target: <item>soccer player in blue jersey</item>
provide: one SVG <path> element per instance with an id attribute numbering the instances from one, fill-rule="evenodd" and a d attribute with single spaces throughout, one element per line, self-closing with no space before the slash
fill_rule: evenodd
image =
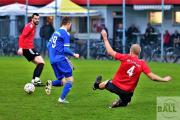
<path id="1" fill-rule="evenodd" d="M 51 86 L 64 86 L 62 93 L 58 100 L 58 102 L 63 103 L 67 103 L 69 102 L 65 100 L 65 98 L 68 94 L 69 93 L 71 88 L 72 88 L 73 78 L 72 74 L 73 68 L 67 56 L 74 56 L 75 58 L 79 58 L 79 54 L 73 53 L 69 47 L 70 47 L 70 35 L 68 32 L 71 28 L 71 21 L 69 17 L 64 17 L 62 20 L 61 27 L 53 33 L 47 46 L 48 48 L 49 56 L 51 65 L 54 71 L 57 80 L 52 81 L 50 80 L 47 81 L 46 84 L 45 90 L 47 95 L 50 95 L 51 91 Z M 65 82 L 62 81 L 63 78 L 65 78 Z"/>

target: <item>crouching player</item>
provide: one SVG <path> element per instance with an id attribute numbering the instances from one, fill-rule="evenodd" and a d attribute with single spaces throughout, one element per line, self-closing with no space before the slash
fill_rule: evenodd
<path id="1" fill-rule="evenodd" d="M 71 22 L 69 17 L 64 17 L 62 20 L 61 27 L 53 33 L 53 34 L 48 44 L 48 49 L 50 61 L 52 67 L 56 76 L 57 80 L 52 81 L 48 80 L 46 83 L 46 87 L 45 90 L 47 95 L 50 95 L 51 91 L 51 86 L 64 86 L 62 93 L 58 100 L 58 102 L 63 103 L 69 103 L 65 99 L 68 94 L 69 93 L 73 83 L 73 79 L 72 72 L 73 67 L 70 62 L 66 56 L 68 55 L 70 56 L 74 56 L 75 58 L 79 58 L 79 54 L 77 54 L 73 53 L 69 47 L 70 47 L 70 36 L 68 32 L 69 29 L 70 31 L 71 26 Z M 62 81 L 63 78 L 65 78 L 65 82 Z"/>

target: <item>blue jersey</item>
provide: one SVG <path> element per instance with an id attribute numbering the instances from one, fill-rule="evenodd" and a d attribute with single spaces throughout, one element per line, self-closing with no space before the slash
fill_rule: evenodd
<path id="1" fill-rule="evenodd" d="M 64 47 L 70 46 L 70 35 L 65 28 L 62 27 L 60 28 L 53 33 L 52 37 L 51 37 L 49 42 L 47 46 L 48 47 L 49 55 L 50 60 L 51 64 L 55 62 L 61 61 L 65 59 L 66 59 L 65 56 Z"/>

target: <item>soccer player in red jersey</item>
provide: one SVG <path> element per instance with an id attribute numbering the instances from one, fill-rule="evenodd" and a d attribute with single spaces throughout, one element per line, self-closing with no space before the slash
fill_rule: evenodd
<path id="1" fill-rule="evenodd" d="M 111 47 L 108 40 L 106 31 L 104 30 L 102 30 L 101 35 L 102 33 L 104 43 L 108 54 L 115 58 L 117 60 L 121 61 L 121 64 L 113 79 L 102 82 L 101 83 L 102 77 L 103 76 L 98 76 L 93 86 L 93 88 L 94 90 L 99 89 L 104 90 L 102 89 L 106 89 L 109 91 L 118 95 L 119 97 L 119 99 L 117 101 L 113 102 L 110 108 L 120 107 L 123 106 L 127 106 L 130 101 L 134 91 L 137 85 L 141 72 L 145 73 L 150 79 L 155 81 L 166 82 L 171 80 L 171 77 L 169 76 L 163 77 L 163 78 L 159 76 L 152 72 L 151 71 L 147 64 L 142 60 L 138 58 L 138 54 L 139 55 L 141 51 L 141 47 L 137 44 L 133 44 L 130 49 L 130 53 L 128 54 L 123 54 L 115 52 Z"/>
<path id="2" fill-rule="evenodd" d="M 17 52 L 18 55 L 23 55 L 30 63 L 30 61 L 36 65 L 36 67 L 33 74 L 32 81 L 31 81 L 34 85 L 38 85 L 42 84 L 42 83 L 39 77 L 40 77 L 42 71 L 45 63 L 43 59 L 40 55 L 34 48 L 34 38 L 36 30 L 36 25 L 40 24 L 39 23 L 39 14 L 35 13 L 32 16 L 31 20 L 32 21 L 25 25 L 25 26 L 22 33 L 19 37 L 19 48 Z"/>

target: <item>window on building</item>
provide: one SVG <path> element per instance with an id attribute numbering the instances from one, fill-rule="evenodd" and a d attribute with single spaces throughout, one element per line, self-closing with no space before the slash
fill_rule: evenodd
<path id="1" fill-rule="evenodd" d="M 180 11 L 175 11 L 174 16 L 174 23 L 176 24 L 180 24 Z"/>
<path id="2" fill-rule="evenodd" d="M 122 11 L 114 11 L 113 13 L 112 11 L 112 16 L 115 17 L 122 17 L 123 15 Z"/>
<path id="3" fill-rule="evenodd" d="M 1 16 L 0 19 L 0 38 L 3 37 L 7 37 L 9 34 L 9 27 L 10 23 L 9 25 L 10 21 L 9 23 L 9 17 L 7 16 Z"/>
<path id="4" fill-rule="evenodd" d="M 162 23 L 162 12 L 156 12 L 158 11 L 154 12 L 150 12 L 149 15 L 149 22 L 153 25 L 157 25 Z"/>
<path id="5" fill-rule="evenodd" d="M 79 33 L 86 33 L 87 31 L 87 17 L 83 17 L 79 18 Z"/>
<path id="6" fill-rule="evenodd" d="M 18 35 L 21 34 L 25 24 L 25 20 L 24 22 L 25 18 L 24 16 L 17 16 L 17 33 Z"/>

